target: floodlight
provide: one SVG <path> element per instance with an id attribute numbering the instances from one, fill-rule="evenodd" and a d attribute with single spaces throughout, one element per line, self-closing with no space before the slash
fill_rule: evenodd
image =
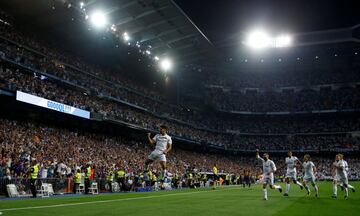
<path id="1" fill-rule="evenodd" d="M 283 47 L 287 47 L 291 45 L 292 40 L 290 36 L 288 35 L 282 35 L 275 38 L 275 46 L 276 48 Z"/>
<path id="2" fill-rule="evenodd" d="M 116 26 L 113 24 L 112 24 L 110 29 L 114 32 L 116 32 Z"/>
<path id="3" fill-rule="evenodd" d="M 271 45 L 271 40 L 267 33 L 261 30 L 257 30 L 252 32 L 248 35 L 246 42 L 245 40 L 245 44 L 252 48 L 256 49 L 260 49 L 268 47 Z"/>
<path id="4" fill-rule="evenodd" d="M 107 24 L 107 20 L 105 14 L 99 11 L 97 11 L 93 13 L 90 17 L 90 19 L 92 23 L 95 27 L 101 28 L 105 26 Z"/>
<path id="5" fill-rule="evenodd" d="M 170 70 L 172 67 L 172 62 L 168 59 L 164 59 L 160 62 L 160 66 L 162 70 L 166 72 Z"/>
<path id="6" fill-rule="evenodd" d="M 123 35 L 124 42 L 125 41 L 129 41 L 130 40 L 130 36 L 126 33 L 128 32 L 124 32 Z"/>

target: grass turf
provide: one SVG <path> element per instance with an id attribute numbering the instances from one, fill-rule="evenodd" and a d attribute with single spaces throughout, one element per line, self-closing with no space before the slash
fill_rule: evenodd
<path id="1" fill-rule="evenodd" d="M 269 201 L 262 200 L 262 192 L 259 185 L 253 186 L 250 189 L 237 186 L 223 187 L 214 191 L 209 189 L 180 190 L 142 193 L 133 193 L 111 194 L 91 196 L 82 196 L 36 199 L 6 200 L 0 201 L 0 211 L 2 216 L 25 215 L 33 216 L 46 215 L 59 216 L 64 215 L 81 216 L 104 215 L 108 216 L 115 215 L 154 215 L 158 216 L 167 215 L 244 215 L 250 216 L 253 215 L 288 215 L 295 216 L 300 215 L 315 216 L 324 215 L 328 216 L 335 215 L 360 215 L 360 191 L 355 193 L 349 192 L 350 196 L 346 201 L 343 197 L 343 193 L 339 188 L 338 193 L 338 199 L 335 200 L 331 198 L 332 192 L 332 184 L 329 182 L 325 183 L 319 183 L 320 197 L 316 199 L 313 194 L 309 197 L 295 185 L 291 185 L 290 197 L 284 197 L 277 191 L 268 189 Z M 356 183 L 352 182 L 351 184 L 360 189 L 360 183 Z M 281 187 L 285 188 L 284 183 Z M 34 209 L 25 209 L 30 207 Z"/>

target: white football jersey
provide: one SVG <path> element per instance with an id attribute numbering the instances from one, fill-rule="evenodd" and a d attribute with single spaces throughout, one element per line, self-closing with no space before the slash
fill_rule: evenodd
<path id="1" fill-rule="evenodd" d="M 333 162 L 336 164 L 336 175 L 339 176 L 347 176 L 346 170 L 346 166 L 343 160 L 341 160 Z"/>
<path id="2" fill-rule="evenodd" d="M 262 158 L 259 156 L 257 158 L 262 161 L 263 165 L 263 171 L 264 175 L 266 175 L 272 172 L 275 172 L 276 171 L 276 167 L 274 162 L 272 160 L 268 160 L 266 161 Z"/>
<path id="3" fill-rule="evenodd" d="M 303 162 L 304 174 L 304 176 L 313 176 L 314 174 L 314 168 L 315 166 L 313 162 L 309 161 L 305 162 Z"/>
<path id="4" fill-rule="evenodd" d="M 347 161 L 343 160 L 343 161 L 345 165 L 345 171 L 348 172 L 349 170 L 348 164 Z"/>
<path id="5" fill-rule="evenodd" d="M 287 166 L 287 172 L 296 172 L 296 161 L 299 161 L 297 157 L 292 156 L 290 157 L 286 157 L 285 162 Z"/>
<path id="6" fill-rule="evenodd" d="M 153 137 L 153 141 L 156 142 L 156 150 L 163 151 L 165 151 L 167 148 L 167 144 L 172 144 L 172 140 L 170 136 L 166 134 L 165 135 L 157 134 Z"/>

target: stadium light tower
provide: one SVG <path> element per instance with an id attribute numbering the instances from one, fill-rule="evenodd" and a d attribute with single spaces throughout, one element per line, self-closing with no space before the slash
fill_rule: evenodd
<path id="1" fill-rule="evenodd" d="M 95 12 L 91 14 L 90 19 L 91 23 L 96 27 L 99 28 L 103 28 L 107 23 L 107 19 L 104 13 L 100 11 L 95 11 Z"/>
<path id="2" fill-rule="evenodd" d="M 164 59 L 160 61 L 160 65 L 161 69 L 165 72 L 168 72 L 172 67 L 172 63 L 170 59 L 164 58 L 166 59 Z"/>
<path id="3" fill-rule="evenodd" d="M 124 41 L 126 41 L 126 42 L 130 40 L 130 37 L 127 32 L 124 32 L 122 36 L 123 36 Z"/>
<path id="4" fill-rule="evenodd" d="M 243 43 L 251 48 L 255 50 L 258 50 L 266 48 L 281 48 L 291 46 L 292 40 L 291 36 L 284 34 L 276 37 L 272 37 L 268 35 L 265 31 L 261 30 L 256 30 L 249 33 L 246 39 Z"/>
<path id="5" fill-rule="evenodd" d="M 270 47 L 271 43 L 271 39 L 265 31 L 261 30 L 255 30 L 249 34 L 245 42 L 243 43 L 250 47 L 256 49 L 261 49 L 265 48 Z"/>
<path id="6" fill-rule="evenodd" d="M 275 38 L 275 46 L 276 48 L 287 47 L 291 45 L 292 39 L 289 35 L 282 35 Z"/>

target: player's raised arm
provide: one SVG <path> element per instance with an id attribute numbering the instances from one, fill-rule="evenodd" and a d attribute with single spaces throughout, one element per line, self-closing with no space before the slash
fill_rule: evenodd
<path id="1" fill-rule="evenodd" d="M 259 153 L 259 149 L 256 149 L 256 158 L 262 161 L 264 161 L 264 159 L 260 157 Z"/>
<path id="2" fill-rule="evenodd" d="M 154 144 L 156 141 L 155 140 L 151 138 L 151 133 L 147 133 L 147 139 L 149 144 Z"/>

